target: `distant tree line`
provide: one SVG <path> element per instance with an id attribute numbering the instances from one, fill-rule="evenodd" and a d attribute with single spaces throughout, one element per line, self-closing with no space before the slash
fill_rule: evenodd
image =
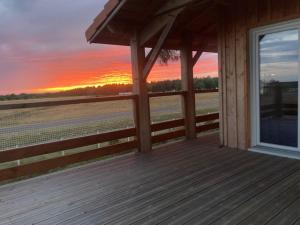
<path id="1" fill-rule="evenodd" d="M 44 98 L 59 97 L 82 96 L 89 96 L 94 95 L 98 96 L 117 95 L 121 93 L 127 93 L 132 91 L 132 84 L 111 84 L 109 85 L 100 86 L 96 87 L 94 86 L 88 87 L 75 89 L 66 91 L 62 91 L 53 93 L 48 93 L 26 94 L 24 93 L 20 94 L 16 94 L 4 95 L 0 96 L 0 101 L 9 100 L 20 100 L 27 99 Z M 168 80 L 152 82 L 148 83 L 148 90 L 151 92 L 160 92 L 173 91 L 177 91 L 181 90 L 181 80 L 177 79 L 178 80 Z M 218 88 L 218 78 L 208 77 L 203 78 L 194 78 L 194 88 L 202 90 L 205 89 L 214 89 Z"/>
<path id="2" fill-rule="evenodd" d="M 181 80 L 177 79 L 178 80 L 166 80 L 162 81 L 152 82 L 148 84 L 148 90 L 151 92 L 155 92 L 174 91 L 178 91 L 182 90 L 181 85 Z M 194 89 L 200 89 L 198 90 L 209 89 L 214 89 L 218 88 L 218 78 L 206 77 L 204 78 L 194 78 Z"/>

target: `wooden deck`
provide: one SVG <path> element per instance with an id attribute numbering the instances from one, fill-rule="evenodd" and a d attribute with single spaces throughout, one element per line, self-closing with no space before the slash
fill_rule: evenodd
<path id="1" fill-rule="evenodd" d="M 132 154 L 67 170 L 57 173 L 7 185 L 0 187 L 0 224 L 19 224 L 23 225 L 32 224 L 80 224 L 84 225 L 97 224 L 230 224 L 281 224 L 285 225 L 294 224 L 300 224 L 300 161 L 246 152 L 218 148 L 217 135 L 211 135 L 195 141 L 186 141 L 159 148 L 151 153 L 138 155 Z"/>

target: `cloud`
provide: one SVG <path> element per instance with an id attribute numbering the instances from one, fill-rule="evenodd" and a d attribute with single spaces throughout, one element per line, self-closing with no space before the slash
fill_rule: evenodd
<path id="1" fill-rule="evenodd" d="M 298 80 L 299 43 L 298 30 L 292 30 L 290 31 L 286 31 L 280 32 L 264 35 L 260 42 L 261 79 L 267 81 L 276 80 L 282 82 L 290 81 L 294 81 Z"/>
<path id="2" fill-rule="evenodd" d="M 298 61 L 299 55 L 299 48 L 298 31 L 296 30 L 292 30 L 290 31 L 286 31 L 268 34 L 263 36 L 263 37 L 260 41 L 260 49 L 261 63 L 266 64 L 266 63 L 283 62 Z"/>
<path id="3" fill-rule="evenodd" d="M 122 73 L 131 74 L 130 53 L 128 47 L 121 47 L 104 45 L 88 44 L 85 39 L 84 33 L 87 28 L 106 3 L 106 0 L 0 0 L 0 13 L 1 17 L 0 24 L 0 53 L 1 57 L 0 66 L 0 94 L 25 92 L 29 92 L 36 89 L 77 85 L 85 84 L 95 82 L 95 83 L 110 74 Z M 167 67 L 164 67 L 156 65 L 149 77 L 153 80 L 179 78 L 180 70 L 179 65 L 171 64 Z M 216 57 L 207 55 L 202 64 L 198 64 L 195 70 L 198 75 L 213 73 L 213 68 L 215 65 Z"/>
<path id="4" fill-rule="evenodd" d="M 63 49 L 70 50 L 86 48 L 88 45 L 85 40 L 84 33 L 88 26 L 99 12 L 105 3 L 105 0 L 52 0 L 0 0 L 0 9 L 4 10 L 1 15 L 0 26 L 1 30 L 6 32 L 0 32 L 0 42 L 9 45 L 13 50 L 15 43 L 19 42 L 22 45 L 24 49 L 36 52 L 42 52 Z"/>

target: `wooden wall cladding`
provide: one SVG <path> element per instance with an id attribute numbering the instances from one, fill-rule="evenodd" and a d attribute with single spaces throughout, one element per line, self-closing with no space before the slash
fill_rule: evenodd
<path id="1" fill-rule="evenodd" d="M 235 0 L 230 4 L 226 5 L 219 8 L 218 21 L 219 21 L 218 28 L 219 74 L 220 72 L 220 96 L 221 100 L 220 109 L 221 114 L 220 119 L 221 140 L 224 145 L 232 148 L 247 149 L 250 145 L 250 91 L 249 40 L 249 29 L 278 22 L 294 19 L 300 17 L 300 0 L 247 0 L 243 1 Z"/>

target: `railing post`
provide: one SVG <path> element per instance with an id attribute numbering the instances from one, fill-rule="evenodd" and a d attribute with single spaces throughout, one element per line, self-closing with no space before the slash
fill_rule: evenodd
<path id="1" fill-rule="evenodd" d="M 139 97 L 138 95 L 134 95 L 133 102 L 133 112 L 134 122 L 136 130 L 136 134 L 137 146 L 138 144 L 137 148 L 140 153 L 141 151 L 141 144 L 140 139 L 141 141 L 140 135 L 140 131 L 141 129 L 140 124 L 139 113 L 140 115 L 139 110 L 139 103 L 138 99 Z"/>
<path id="2" fill-rule="evenodd" d="M 183 104 L 182 104 L 185 121 L 186 138 L 188 139 L 192 139 L 196 138 L 196 134 L 195 105 L 195 97 L 193 79 L 193 55 L 192 48 L 191 43 L 192 45 L 192 41 L 190 38 L 186 37 L 183 40 L 183 44 L 180 52 L 181 56 L 181 70 L 182 90 L 186 92 L 185 93 L 183 97 Z"/>
<path id="3" fill-rule="evenodd" d="M 134 105 L 134 115 L 137 132 L 139 151 L 142 152 L 147 152 L 151 151 L 152 146 L 151 137 L 150 109 L 148 93 L 146 80 L 144 80 L 143 75 L 143 69 L 145 62 L 145 49 L 139 45 L 139 35 L 136 31 L 131 40 L 131 47 L 132 69 L 133 88 L 133 92 L 137 97 L 136 102 Z"/>

